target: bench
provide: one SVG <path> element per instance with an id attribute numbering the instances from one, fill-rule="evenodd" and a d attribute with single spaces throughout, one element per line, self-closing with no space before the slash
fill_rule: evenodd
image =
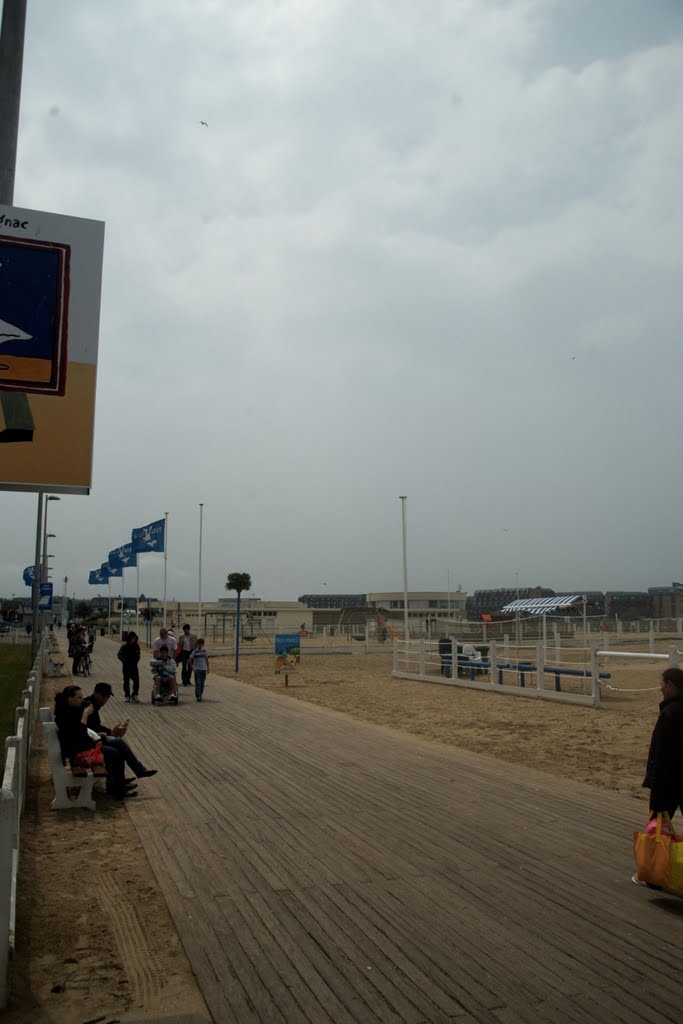
<path id="1" fill-rule="evenodd" d="M 62 677 L 65 673 L 65 662 L 58 650 L 48 652 L 49 656 L 48 677 Z"/>
<path id="2" fill-rule="evenodd" d="M 54 722 L 51 710 L 47 708 L 41 708 L 39 712 L 47 747 L 48 759 L 56 794 L 51 805 L 52 809 L 65 809 L 84 808 L 95 811 L 96 806 L 93 796 L 93 786 L 95 778 L 92 774 L 84 775 L 75 775 L 64 766 L 58 734 L 57 726 Z M 79 792 L 75 799 L 69 798 L 67 788 L 78 788 Z"/>

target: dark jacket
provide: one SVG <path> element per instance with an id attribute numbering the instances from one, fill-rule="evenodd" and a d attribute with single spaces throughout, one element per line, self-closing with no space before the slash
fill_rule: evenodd
<path id="1" fill-rule="evenodd" d="M 648 754 L 646 774 L 642 785 L 651 789 L 650 805 L 652 811 L 661 812 L 683 801 L 683 693 L 682 695 L 663 701 L 660 705 L 660 713 L 653 731 Z"/>
<path id="2" fill-rule="evenodd" d="M 139 643 L 130 644 L 124 643 L 120 648 L 117 655 L 118 659 L 122 662 L 125 667 L 131 668 L 138 664 L 141 655 Z"/>
<path id="3" fill-rule="evenodd" d="M 58 729 L 58 734 L 62 753 L 65 758 L 70 758 L 83 751 L 92 749 L 96 746 L 96 742 L 90 738 L 87 731 L 88 727 L 93 728 L 92 724 L 88 726 L 82 723 L 83 707 L 75 707 L 67 703 L 55 709 L 55 719 Z M 93 716 L 87 721 L 91 722 Z"/>
<path id="4" fill-rule="evenodd" d="M 83 708 L 87 705 L 92 705 L 93 709 L 88 719 L 87 727 L 99 734 L 103 733 L 110 735 L 112 730 L 102 724 L 100 718 L 100 712 L 98 707 L 92 699 L 92 697 L 87 697 L 83 702 Z"/>

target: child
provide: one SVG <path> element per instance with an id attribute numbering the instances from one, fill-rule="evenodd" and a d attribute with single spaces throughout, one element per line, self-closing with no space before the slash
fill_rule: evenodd
<path id="1" fill-rule="evenodd" d="M 209 671 L 209 658 L 204 646 L 204 639 L 198 637 L 197 642 L 197 646 L 192 652 L 190 656 L 189 663 L 190 672 L 194 672 L 195 688 L 195 695 L 198 702 L 202 701 L 203 692 L 206 678 Z"/>

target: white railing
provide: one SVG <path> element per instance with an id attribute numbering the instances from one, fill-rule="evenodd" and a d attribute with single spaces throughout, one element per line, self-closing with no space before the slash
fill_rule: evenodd
<path id="1" fill-rule="evenodd" d="M 580 655 L 578 660 L 562 660 L 558 657 L 548 657 L 549 649 L 542 643 L 511 648 L 506 639 L 505 645 L 480 644 L 481 661 L 464 656 L 461 641 L 452 640 L 452 655 L 439 651 L 438 642 L 393 640 L 393 677 L 443 684 L 597 707 L 600 702 L 602 689 L 616 690 L 621 689 L 605 682 L 612 676 L 600 670 L 600 659 L 615 658 L 668 662 L 670 666 L 678 666 L 680 654 L 675 644 L 669 646 L 667 653 L 637 652 L 603 649 L 596 642 L 581 648 L 563 649 Z"/>
<path id="2" fill-rule="evenodd" d="M 16 910 L 16 893 L 20 846 L 20 827 L 26 788 L 27 771 L 33 727 L 38 707 L 45 658 L 48 647 L 47 633 L 42 639 L 25 688 L 21 695 L 21 705 L 16 709 L 15 735 L 5 739 L 5 760 L 0 799 L 0 1010 L 6 1007 L 8 994 L 8 974 L 9 960 L 14 950 Z"/>

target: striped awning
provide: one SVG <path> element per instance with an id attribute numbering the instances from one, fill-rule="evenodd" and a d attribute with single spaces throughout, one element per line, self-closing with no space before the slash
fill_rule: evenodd
<path id="1" fill-rule="evenodd" d="M 583 605 L 586 595 L 576 594 L 574 595 L 556 595 L 552 597 L 527 599 L 518 599 L 501 608 L 503 613 L 523 613 L 539 615 L 552 613 L 562 609 L 568 609 L 579 603 Z"/>

